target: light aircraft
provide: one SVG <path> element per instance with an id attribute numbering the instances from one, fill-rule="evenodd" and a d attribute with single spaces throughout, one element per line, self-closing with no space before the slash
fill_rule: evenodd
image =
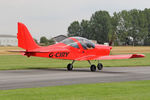
<path id="1" fill-rule="evenodd" d="M 98 70 L 102 70 L 103 66 L 99 61 L 101 60 L 118 59 L 124 59 L 137 58 L 141 58 L 145 56 L 142 54 L 135 54 L 117 55 L 109 55 L 112 48 L 111 46 L 110 46 L 95 44 L 89 40 L 85 38 L 81 37 L 69 37 L 60 42 L 53 45 L 47 46 L 40 46 L 36 44 L 26 26 L 22 23 L 18 22 L 18 31 L 17 35 L 18 41 L 18 46 L 26 50 L 24 51 L 19 51 L 22 52 L 25 56 L 29 57 L 32 56 L 39 57 L 43 57 L 57 59 L 61 59 L 72 60 L 72 63 L 67 64 L 67 68 L 69 71 L 73 70 L 73 65 L 75 61 L 88 61 L 91 66 L 90 65 L 90 70 L 92 71 L 96 71 L 96 65 L 92 64 L 91 64 L 90 60 L 96 60 L 98 61 L 97 68 Z"/>

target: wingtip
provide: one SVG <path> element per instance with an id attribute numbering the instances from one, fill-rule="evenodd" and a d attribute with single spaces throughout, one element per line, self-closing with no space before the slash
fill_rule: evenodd
<path id="1" fill-rule="evenodd" d="M 133 54 L 131 58 L 142 58 L 146 56 L 143 54 Z"/>

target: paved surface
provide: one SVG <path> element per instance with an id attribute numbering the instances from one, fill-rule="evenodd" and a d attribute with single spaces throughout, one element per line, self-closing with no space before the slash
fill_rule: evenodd
<path id="1" fill-rule="evenodd" d="M 91 72 L 88 68 L 78 69 L 74 69 L 74 71 L 68 71 L 65 69 L 40 69 L 22 70 L 16 70 L 0 71 L 0 90 L 12 89 L 21 88 L 41 87 L 46 86 L 68 85 L 72 84 L 89 83 L 93 83 L 110 82 L 125 81 L 144 80 L 150 80 L 150 67 L 112 67 L 108 68 L 104 67 L 103 71 Z"/>

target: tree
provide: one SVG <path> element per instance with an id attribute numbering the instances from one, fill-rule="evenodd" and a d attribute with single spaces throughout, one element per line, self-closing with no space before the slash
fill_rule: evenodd
<path id="1" fill-rule="evenodd" d="M 145 17 L 145 21 L 146 25 L 145 25 L 147 28 L 147 34 L 145 36 L 144 45 L 150 45 L 150 16 L 149 18 L 150 14 L 150 9 L 146 9 L 148 8 L 144 9 L 143 14 L 144 12 Z"/>
<path id="2" fill-rule="evenodd" d="M 92 39 L 92 35 L 90 27 L 90 22 L 87 20 L 82 20 L 80 27 L 81 27 L 81 36 L 89 39 Z"/>
<path id="3" fill-rule="evenodd" d="M 44 36 L 40 38 L 40 43 L 45 44 L 43 45 L 48 45 L 49 43 L 48 44 L 48 39 Z"/>
<path id="4" fill-rule="evenodd" d="M 146 23 L 147 23 L 145 15 L 146 14 L 142 13 L 144 12 L 136 9 L 135 9 L 128 11 L 124 10 L 120 12 L 113 16 L 113 17 L 116 16 L 118 16 L 115 18 L 120 20 L 118 20 L 118 24 L 116 30 L 117 35 L 118 43 L 122 42 L 123 44 L 127 44 L 128 41 L 127 40 L 128 37 L 132 37 L 133 39 L 133 45 L 143 45 L 143 42 L 142 42 L 144 39 L 147 33 L 147 28 L 148 28 Z"/>
<path id="5" fill-rule="evenodd" d="M 111 24 L 111 18 L 108 12 L 106 11 L 99 11 L 95 12 L 92 16 L 90 20 L 92 33 L 93 39 L 97 40 L 98 43 L 102 43 L 109 42 L 108 34 L 111 32 L 111 27 L 112 29 Z"/>
<path id="6" fill-rule="evenodd" d="M 108 35 L 109 41 L 109 45 L 118 45 L 117 41 L 118 39 L 116 34 L 117 30 L 117 26 L 119 21 L 116 11 L 113 15 L 115 16 L 111 17 L 111 24 L 112 28 L 111 31 Z"/>
<path id="7" fill-rule="evenodd" d="M 90 20 L 85 20 L 83 19 L 80 24 L 78 21 L 76 21 L 72 22 L 68 28 L 68 36 L 80 36 L 88 38 L 88 39 L 97 40 L 98 43 L 111 42 L 112 44 L 113 40 L 117 46 L 118 44 L 123 45 L 130 44 L 137 45 L 147 45 L 149 44 L 149 40 L 148 36 L 150 35 L 150 9 L 144 9 L 143 11 L 141 10 L 133 9 L 129 11 L 125 10 L 122 11 L 117 13 L 115 12 L 111 17 L 107 11 L 97 11 L 91 16 Z M 132 44 L 131 42 L 129 38 L 132 38 Z"/>
<path id="8" fill-rule="evenodd" d="M 71 24 L 68 28 L 68 34 L 69 38 L 71 36 L 80 36 L 81 34 L 81 29 L 80 25 L 78 21 L 75 21 L 72 23 Z"/>

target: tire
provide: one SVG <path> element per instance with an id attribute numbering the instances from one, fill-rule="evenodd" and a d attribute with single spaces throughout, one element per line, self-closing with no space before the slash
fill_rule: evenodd
<path id="1" fill-rule="evenodd" d="M 73 65 L 69 63 L 67 66 L 67 70 L 70 71 L 73 69 Z"/>
<path id="2" fill-rule="evenodd" d="M 99 62 L 97 66 L 98 70 L 102 70 L 103 69 L 103 65 L 100 63 Z"/>
<path id="3" fill-rule="evenodd" d="M 91 69 L 92 72 L 95 72 L 96 70 L 96 66 L 95 65 L 91 65 L 90 69 Z"/>

